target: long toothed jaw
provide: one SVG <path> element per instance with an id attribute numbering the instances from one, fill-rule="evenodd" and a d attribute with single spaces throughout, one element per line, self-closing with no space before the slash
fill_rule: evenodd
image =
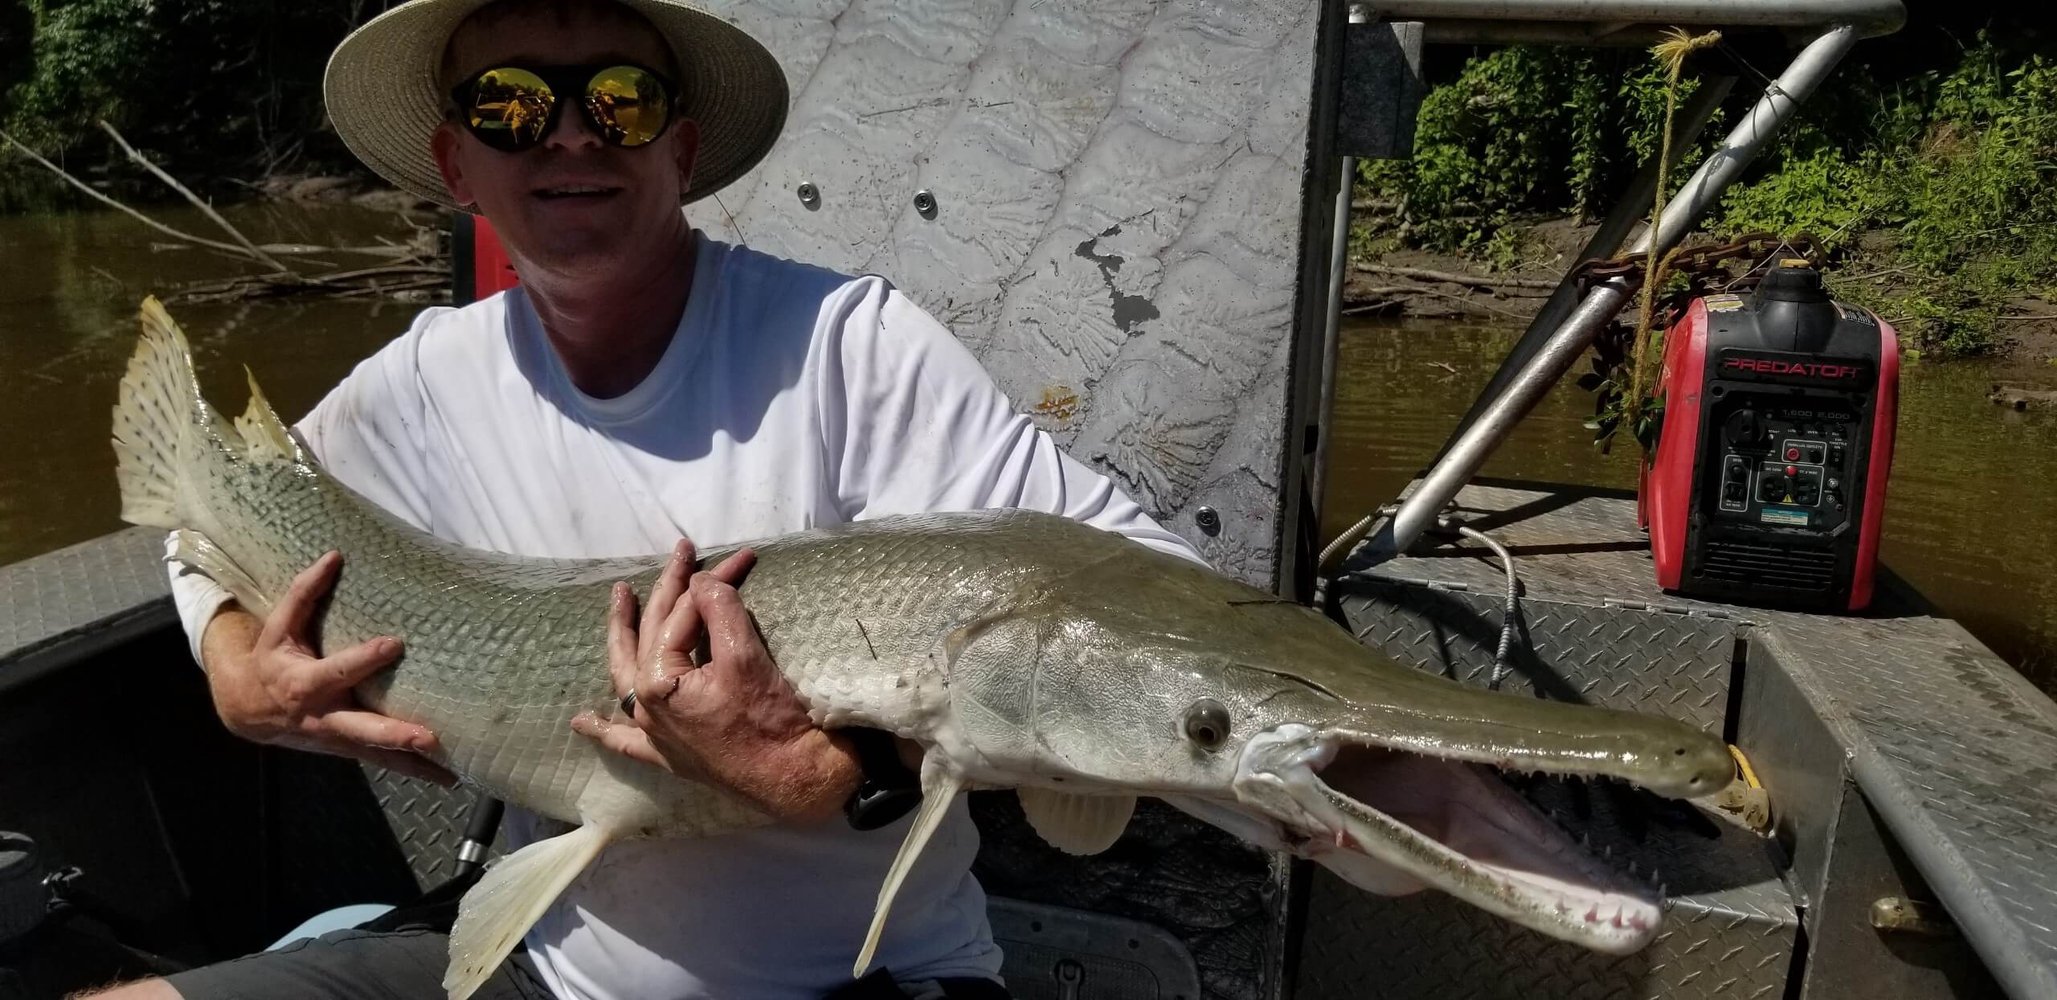
<path id="1" fill-rule="evenodd" d="M 1277 824 L 1270 837 L 1365 890 L 1396 896 L 1428 886 L 1543 933 L 1605 953 L 1626 954 L 1645 946 L 1656 935 L 1661 915 L 1658 905 L 1591 858 L 1524 799 L 1475 765 L 1361 745 L 1299 725 L 1286 725 L 1252 737 L 1241 754 L 1233 788 L 1245 809 L 1258 809 Z"/>

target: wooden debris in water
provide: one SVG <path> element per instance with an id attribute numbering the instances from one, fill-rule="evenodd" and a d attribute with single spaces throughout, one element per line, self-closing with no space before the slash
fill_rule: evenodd
<path id="1" fill-rule="evenodd" d="M 438 233 L 418 226 L 414 238 L 404 243 L 387 242 L 376 246 L 340 247 L 299 244 L 256 244 L 205 201 L 127 142 L 114 127 L 103 121 L 99 124 L 128 158 L 172 189 L 230 237 L 226 242 L 179 230 L 102 193 L 1 130 L 0 141 L 94 200 L 123 213 L 177 242 L 153 245 L 154 249 L 201 250 L 233 256 L 264 268 L 264 272 L 189 284 L 160 297 L 168 303 L 215 302 L 306 295 L 334 298 L 398 298 L 420 300 L 447 286 L 450 266 L 438 247 Z M 376 266 L 336 269 L 318 257 L 322 255 L 353 255 L 383 258 L 390 262 Z M 333 268 L 326 271 L 310 269 L 309 264 Z"/>

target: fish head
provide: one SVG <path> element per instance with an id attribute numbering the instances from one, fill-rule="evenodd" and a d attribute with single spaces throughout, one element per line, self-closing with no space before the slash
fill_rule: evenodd
<path id="1" fill-rule="evenodd" d="M 1667 797 L 1711 796 L 1733 780 L 1735 766 L 1723 742 L 1678 720 L 1484 690 L 1399 664 L 1364 646 L 1319 612 L 1150 552 L 1123 561 L 1107 560 L 1050 592 L 1011 646 L 1035 662 L 1016 748 L 1038 774 L 1075 791 L 1153 795 L 1258 845 L 1296 852 L 1368 891 L 1399 895 L 1430 887 L 1544 933 L 1605 953 L 1630 953 L 1655 938 L 1660 916 L 1659 902 L 1593 857 L 1493 772 L 1617 779 Z"/>

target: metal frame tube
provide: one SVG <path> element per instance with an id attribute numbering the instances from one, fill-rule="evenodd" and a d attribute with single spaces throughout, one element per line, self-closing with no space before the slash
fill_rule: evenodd
<path id="1" fill-rule="evenodd" d="M 1330 291 L 1325 320 L 1322 369 L 1315 447 L 1310 479 L 1312 509 L 1317 522 L 1315 534 L 1319 535 L 1319 522 L 1325 511 L 1329 461 L 1333 436 L 1333 419 L 1336 389 L 1341 313 L 1348 268 L 1351 212 L 1357 158 L 1345 156 L 1341 166 L 1343 180 L 1336 197 L 1334 223 L 1335 229 L 1330 266 Z"/>
<path id="2" fill-rule="evenodd" d="M 1596 285 L 1528 366 L 1447 451 L 1369 544 L 1370 557 L 1378 562 L 1403 552 L 1434 522 L 1438 513 L 1485 463 L 1496 448 L 1582 355 L 1596 335 L 1630 299 L 1640 281 L 1617 277 Z M 1661 218 L 1631 247 L 1631 252 L 1660 254 L 1676 246 L 1697 221 L 1857 42 L 1860 33 L 1852 26 L 1831 29 L 1806 46 L 1731 133 L 1722 147 L 1706 160 L 1669 205 Z"/>
<path id="3" fill-rule="evenodd" d="M 1632 25 L 1733 27 L 1796 27 L 1849 26 L 1864 38 L 1896 32 L 1907 17 L 1902 0 L 1376 0 L 1375 6 L 1384 19 L 1425 21 L 1431 40 L 1454 40 L 1437 23 L 1454 28 L 1462 23 L 1484 32 L 1503 31 L 1526 22 L 1575 22 L 1594 26 L 1595 30 Z"/>
<path id="4" fill-rule="evenodd" d="M 1314 536 L 1319 537 L 1319 520 L 1324 514 L 1336 386 L 1341 313 L 1348 273 L 1350 230 L 1357 158 L 1344 155 L 1341 162 L 1341 182 L 1335 197 L 1328 291 L 1325 319 L 1321 379 L 1315 426 L 1316 439 L 1310 474 L 1311 509 L 1316 520 Z M 1371 23 L 1373 16 L 1371 6 L 1356 1 L 1347 8 L 1346 23 L 1352 25 Z"/>
<path id="5" fill-rule="evenodd" d="M 1429 464 L 1437 463 L 1520 371 L 1529 365 L 1547 337 L 1559 328 L 1579 302 L 1576 269 L 1587 261 L 1613 257 L 1646 214 L 1655 190 L 1659 168 L 1658 158 L 1653 157 L 1641 167 L 1624 193 L 1573 260 L 1562 281 L 1535 316 Z M 1672 120 L 1675 133 L 1670 166 L 1675 166 L 1686 150 L 1697 143 L 1704 128 L 1738 81 L 1735 76 L 1708 77 Z"/>

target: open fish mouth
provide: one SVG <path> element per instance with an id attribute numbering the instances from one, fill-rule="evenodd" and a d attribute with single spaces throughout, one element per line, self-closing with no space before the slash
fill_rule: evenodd
<path id="1" fill-rule="evenodd" d="M 1658 933 L 1662 912 L 1655 893 L 1610 871 L 1483 765 L 1388 748 L 1348 733 L 1322 733 L 1302 725 L 1286 725 L 1253 737 L 1243 750 L 1233 786 L 1246 820 L 1254 807 L 1276 825 L 1265 838 L 1324 866 L 1361 889 L 1399 896 L 1430 887 L 1550 936 L 1608 954 L 1629 954 L 1648 944 Z"/>

